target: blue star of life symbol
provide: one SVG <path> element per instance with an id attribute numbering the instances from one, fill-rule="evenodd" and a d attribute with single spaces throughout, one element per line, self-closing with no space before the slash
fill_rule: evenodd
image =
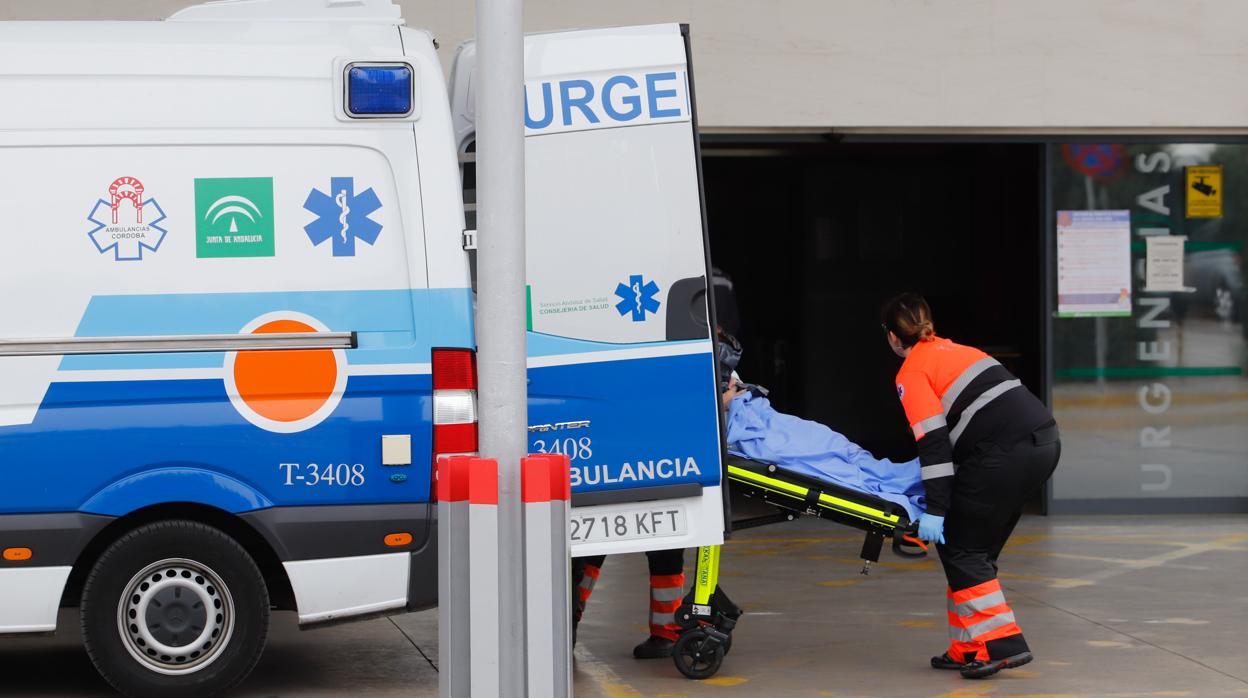
<path id="1" fill-rule="evenodd" d="M 141 261 L 144 257 L 144 249 L 154 253 L 158 250 L 168 231 L 159 225 L 167 216 L 153 197 L 142 201 L 142 215 L 133 222 L 125 221 L 119 224 L 112 223 L 110 202 L 104 199 L 98 199 L 87 219 L 96 226 L 87 234 L 102 255 L 112 250 L 114 261 Z"/>
<path id="2" fill-rule="evenodd" d="M 331 177 L 329 194 L 314 188 L 309 194 L 303 206 L 307 210 L 317 215 L 317 219 L 305 226 L 305 231 L 313 245 L 319 245 L 326 240 L 332 240 L 332 253 L 335 257 L 355 255 L 357 238 L 372 246 L 381 232 L 382 226 L 367 216 L 382 207 L 378 197 L 371 187 L 355 195 L 353 177 Z"/>
<path id="3" fill-rule="evenodd" d="M 633 322 L 640 322 L 646 320 L 646 313 L 656 313 L 661 304 L 655 297 L 659 290 L 658 285 L 653 281 L 645 282 L 642 275 L 631 275 L 627 284 L 623 283 L 618 284 L 614 294 L 622 299 L 615 307 L 622 317 L 631 313 Z"/>

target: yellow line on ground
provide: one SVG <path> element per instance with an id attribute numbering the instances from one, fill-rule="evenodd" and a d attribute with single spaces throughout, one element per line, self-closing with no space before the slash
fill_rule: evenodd
<path id="1" fill-rule="evenodd" d="M 1102 412 L 1081 415 L 1058 411 L 1058 417 L 1061 427 L 1068 433 L 1079 431 L 1100 431 L 1138 429 L 1145 416 L 1136 411 L 1118 414 L 1109 414 Z M 1216 414 L 1206 414 L 1176 411 L 1167 413 L 1166 424 L 1173 427 L 1206 427 L 1217 426 L 1234 428 L 1242 425 L 1248 415 L 1248 410 L 1240 409 L 1219 410 Z"/>
<path id="2" fill-rule="evenodd" d="M 1105 693 L 1085 694 L 1011 694 L 1000 696 L 1000 698 L 1182 698 L 1193 696 L 1193 692 L 1185 691 L 1160 691 L 1154 692 Z"/>
<path id="3" fill-rule="evenodd" d="M 897 622 L 898 624 L 909 628 L 922 629 L 936 628 L 937 624 L 935 620 L 902 620 Z"/>
<path id="4" fill-rule="evenodd" d="M 1066 589 L 1097 584 L 1101 582 L 1129 572 L 1165 566 L 1170 563 L 1190 557 L 1210 552 L 1224 552 L 1228 550 L 1237 550 L 1236 545 L 1248 538 L 1248 534 L 1228 534 L 1200 543 L 1174 543 L 1162 541 L 1146 541 L 1153 543 L 1173 546 L 1175 549 L 1144 558 L 1111 560 L 1119 566 L 1107 568 L 1078 578 L 1063 578 L 1005 573 L 1000 575 L 1003 579 L 1033 581 L 1043 582 L 1055 588 Z M 1061 536 L 1066 540 L 1078 539 L 1080 536 Z M 1043 552 L 1032 551 L 1033 553 L 1042 556 Z"/>
<path id="5" fill-rule="evenodd" d="M 1127 566 L 1149 566 L 1146 562 L 1137 559 L 1115 558 L 1103 557 L 1046 551 L 1011 551 L 1011 556 L 1040 557 L 1075 560 L 1088 561 Z"/>
<path id="6" fill-rule="evenodd" d="M 575 667 L 576 671 L 586 673 L 608 698 L 642 698 L 642 694 L 626 682 L 612 669 L 606 664 L 599 660 L 582 645 L 576 648 L 577 661 Z"/>
<path id="7" fill-rule="evenodd" d="M 1099 648 L 1118 649 L 1130 649 L 1138 647 L 1132 643 L 1115 640 L 1087 640 L 1086 644 L 1091 647 Z"/>
<path id="8" fill-rule="evenodd" d="M 921 571 L 933 569 L 938 565 L 936 560 L 930 557 L 909 561 L 897 561 L 884 559 L 878 562 L 872 563 L 872 567 L 885 568 L 900 571 Z M 842 556 L 827 556 L 819 559 L 829 560 L 859 567 L 864 563 L 861 558 Z M 934 551 L 930 555 L 935 555 Z"/>
<path id="9" fill-rule="evenodd" d="M 1051 540 L 1053 536 L 1046 534 L 1023 534 L 1011 536 L 1006 545 L 1006 549 L 1010 549 L 1036 542 L 1042 541 Z"/>
<path id="10" fill-rule="evenodd" d="M 1056 408 L 1079 407 L 1132 406 L 1139 405 L 1139 397 L 1135 388 L 1128 392 L 1119 392 L 1101 395 L 1055 395 L 1052 402 Z M 1241 391 L 1202 393 L 1187 393 L 1173 395 L 1172 404 L 1178 405 L 1238 403 L 1248 400 L 1248 392 Z"/>
<path id="11" fill-rule="evenodd" d="M 748 682 L 748 678 L 736 676 L 721 676 L 703 680 L 702 683 L 707 685 L 722 686 L 736 686 Z"/>
<path id="12" fill-rule="evenodd" d="M 859 540 L 862 536 L 838 536 L 816 537 L 789 537 L 777 536 L 775 537 L 761 537 L 753 538 L 733 537 L 725 544 L 730 545 L 746 545 L 753 544 L 774 545 L 778 543 L 791 544 L 815 544 L 820 543 L 854 541 Z"/>
<path id="13" fill-rule="evenodd" d="M 956 689 L 950 692 L 938 694 L 932 698 L 978 698 L 984 696 L 996 696 L 996 698 L 1184 698 L 1195 695 L 1188 691 L 1171 691 L 1087 694 L 1083 693 L 1015 693 L 996 695 L 993 691 L 998 688 L 989 684 Z M 1011 675 L 1019 676 L 1019 672 Z"/>
<path id="14" fill-rule="evenodd" d="M 1064 578 L 1036 575 L 1027 575 L 1004 572 L 999 575 L 1002 579 L 1012 581 L 1017 580 L 1042 582 L 1054 588 L 1063 589 L 1068 589 L 1092 585 L 1096 582 L 1078 578 Z"/>
<path id="15" fill-rule="evenodd" d="M 1112 542 L 1136 545 L 1157 545 L 1177 547 L 1185 547 L 1193 544 L 1192 540 L 1185 540 L 1163 539 L 1152 533 L 1112 534 L 1059 534 L 1048 535 L 1047 538 L 1065 541 Z M 1248 535 L 1242 534 L 1229 534 L 1225 536 L 1228 545 L 1248 540 Z M 1198 542 L 1209 540 L 1209 532 L 1199 531 L 1191 533 L 1191 538 Z M 1167 536 L 1174 536 L 1171 532 Z"/>
<path id="16" fill-rule="evenodd" d="M 935 695 L 933 698 L 975 698 L 982 696 L 990 695 L 995 688 L 990 684 L 986 684 L 960 688 L 947 692 Z"/>
<path id="17" fill-rule="evenodd" d="M 1100 582 L 1131 571 L 1163 566 L 1168 563 L 1189 557 L 1209 552 L 1225 550 L 1226 546 L 1243 541 L 1248 538 L 1248 534 L 1233 534 L 1222 536 L 1206 543 L 1193 545 L 1187 545 L 1180 549 L 1171 551 L 1140 560 L 1131 566 L 1104 570 L 1085 576 L 1089 582 Z"/>

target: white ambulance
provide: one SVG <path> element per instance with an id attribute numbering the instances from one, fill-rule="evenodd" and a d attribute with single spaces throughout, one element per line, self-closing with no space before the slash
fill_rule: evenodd
<path id="1" fill-rule="evenodd" d="M 449 92 L 430 34 L 408 28 L 389 0 L 233 0 L 190 7 L 162 22 L 0 23 L 0 426 L 0 634 L 56 631 L 59 608 L 80 607 L 84 642 L 97 668 L 118 690 L 135 695 L 207 695 L 236 685 L 258 661 L 272 610 L 294 610 L 301 625 L 430 607 L 437 602 L 432 465 L 441 454 L 476 451 L 472 223 L 473 47 L 461 48 Z M 687 33 L 677 24 L 539 35 L 526 41 L 530 440 L 533 452 L 565 453 L 573 460 L 573 554 L 596 554 L 717 544 L 724 529 L 717 380 L 706 290 L 708 264 Z"/>

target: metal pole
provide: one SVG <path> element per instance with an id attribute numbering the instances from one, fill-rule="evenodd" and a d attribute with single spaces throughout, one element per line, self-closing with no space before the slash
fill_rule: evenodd
<path id="1" fill-rule="evenodd" d="M 477 308 L 480 443 L 482 455 L 499 462 L 499 590 L 500 696 L 522 696 L 525 692 L 525 611 L 520 466 L 527 449 L 527 425 L 525 228 L 522 0 L 476 0 L 477 65 L 475 74 L 477 106 L 478 285 Z"/>
<path id="2" fill-rule="evenodd" d="M 1106 388 L 1105 368 L 1107 364 L 1108 346 L 1108 339 L 1106 321 L 1105 317 L 1095 317 L 1094 323 L 1095 364 L 1097 371 L 1097 385 L 1103 392 Z M 1098 208 L 1096 202 L 1095 185 L 1091 176 L 1085 175 L 1085 186 L 1088 210 L 1094 210 Z"/>

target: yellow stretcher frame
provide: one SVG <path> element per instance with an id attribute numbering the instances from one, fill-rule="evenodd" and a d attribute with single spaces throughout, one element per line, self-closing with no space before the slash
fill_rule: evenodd
<path id="1" fill-rule="evenodd" d="M 922 557 L 927 550 L 913 535 L 915 523 L 910 521 L 903 507 L 874 496 L 788 471 L 778 466 L 729 455 L 725 462 L 729 492 L 763 500 L 777 510 L 776 514 L 732 522 L 734 530 L 784 521 L 807 515 L 838 522 L 864 531 L 867 535 L 860 555 L 865 561 L 862 574 L 867 574 L 870 562 L 878 561 L 885 537 L 892 538 L 894 552 L 904 557 Z M 718 587 L 721 545 L 699 547 L 697 554 L 695 574 L 692 588 L 677 611 L 676 618 L 681 627 L 680 635 L 673 648 L 673 658 L 679 671 L 690 679 L 704 679 L 714 675 L 731 645 L 731 633 L 742 612 Z M 922 552 L 908 552 L 902 545 L 916 545 Z"/>
<path id="2" fill-rule="evenodd" d="M 731 494 L 764 501 L 778 512 L 773 515 L 733 521 L 733 529 L 738 530 L 808 515 L 837 522 L 863 531 L 867 534 L 860 556 L 866 561 L 863 570 L 866 574 L 870 563 L 878 561 L 884 539 L 891 538 L 894 552 L 903 557 L 923 557 L 927 548 L 917 538 L 917 523 L 910 521 L 905 507 L 873 495 L 790 471 L 780 466 L 729 454 L 724 464 Z"/>
<path id="3" fill-rule="evenodd" d="M 717 545 L 699 547 L 698 551 L 694 585 L 694 604 L 701 606 L 709 605 L 711 597 L 717 586 L 721 546 Z"/>
<path id="4" fill-rule="evenodd" d="M 873 507 L 820 491 L 817 497 L 817 506 L 858 518 L 873 524 L 894 528 L 901 525 L 902 517 L 898 514 L 885 511 L 881 508 Z M 732 464 L 728 465 L 729 479 L 743 484 L 747 484 L 766 489 L 776 494 L 790 497 L 803 502 L 809 498 L 813 488 L 804 487 L 775 477 L 766 476 Z"/>

